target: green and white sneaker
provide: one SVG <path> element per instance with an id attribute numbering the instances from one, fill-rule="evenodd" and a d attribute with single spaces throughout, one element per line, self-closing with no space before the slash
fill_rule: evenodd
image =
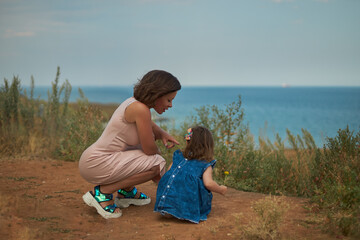
<path id="1" fill-rule="evenodd" d="M 135 186 L 131 191 L 126 191 L 122 189 L 120 189 L 116 192 L 118 192 L 118 196 L 115 199 L 115 205 L 121 208 L 125 208 L 129 206 L 130 204 L 138 206 L 146 205 L 150 203 L 152 201 L 151 200 L 148 196 L 141 192 L 138 192 L 136 188 Z"/>
<path id="2" fill-rule="evenodd" d="M 100 191 L 100 186 L 96 186 L 94 189 L 94 193 L 90 191 L 83 195 L 83 199 L 86 204 L 91 207 L 94 207 L 100 215 L 106 219 L 113 218 L 117 218 L 121 216 L 122 214 L 122 211 L 116 212 L 115 211 L 117 207 L 116 204 L 111 204 L 103 208 L 100 204 L 102 202 L 107 202 L 112 200 L 114 195 L 110 194 L 105 194 Z"/>

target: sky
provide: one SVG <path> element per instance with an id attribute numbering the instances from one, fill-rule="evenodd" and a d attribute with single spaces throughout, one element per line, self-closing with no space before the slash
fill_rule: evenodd
<path id="1" fill-rule="evenodd" d="M 161 69 L 169 72 L 178 78 L 183 86 L 281 86 L 285 84 L 292 86 L 360 86 L 360 0 L 106 0 L 0 0 L 0 68 L 1 86 L 4 78 L 10 80 L 15 76 L 19 77 L 23 86 L 29 85 L 32 75 L 35 80 L 35 86 L 48 86 L 54 81 L 58 66 L 61 72 L 60 83 L 68 79 L 72 86 L 132 86 L 147 72 L 154 69 Z"/>

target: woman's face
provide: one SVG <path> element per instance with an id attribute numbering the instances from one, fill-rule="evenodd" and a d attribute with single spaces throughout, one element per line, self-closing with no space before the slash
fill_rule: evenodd
<path id="1" fill-rule="evenodd" d="M 168 109 L 172 107 L 172 102 L 175 97 L 177 93 L 177 90 L 176 92 L 172 92 L 161 97 L 156 100 L 155 103 L 154 109 L 158 114 L 162 114 L 163 113 Z"/>

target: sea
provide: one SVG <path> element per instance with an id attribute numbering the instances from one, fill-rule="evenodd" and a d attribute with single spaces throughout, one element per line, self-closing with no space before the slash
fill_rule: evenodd
<path id="1" fill-rule="evenodd" d="M 339 129 L 343 129 L 347 127 L 356 134 L 360 129 L 360 87 L 249 87 L 245 86 L 227 87 L 190 87 L 184 86 L 178 93 L 173 102 L 173 107 L 160 116 L 168 120 L 169 127 L 180 127 L 189 117 L 197 115 L 197 109 L 203 106 L 210 106 L 215 105 L 223 109 L 228 105 L 238 100 L 238 96 L 241 97 L 244 114 L 244 124 L 248 124 L 251 133 L 257 144 L 259 136 L 269 139 L 271 142 L 275 141 L 277 133 L 283 139 L 286 146 L 287 128 L 294 135 L 302 135 L 302 129 L 307 130 L 313 137 L 317 145 L 321 147 L 325 144 L 328 137 L 335 138 Z M 112 103 L 119 104 L 133 94 L 133 86 L 125 87 L 94 87 L 82 86 L 81 88 L 89 102 L 108 104 Z M 35 87 L 35 97 L 48 100 L 47 91 L 51 91 L 51 87 Z M 73 87 L 70 99 L 74 103 L 79 97 L 78 87 Z"/>

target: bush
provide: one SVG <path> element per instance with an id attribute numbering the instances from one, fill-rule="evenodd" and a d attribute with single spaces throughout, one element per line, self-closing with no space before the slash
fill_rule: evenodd
<path id="1" fill-rule="evenodd" d="M 360 224 L 360 150 L 360 131 L 354 136 L 354 131 L 350 131 L 348 127 L 345 129 L 340 129 L 337 136 L 333 138 L 327 138 L 327 142 L 323 149 L 323 153 L 317 163 L 316 167 L 322 171 L 316 171 L 315 177 L 317 181 L 315 193 L 312 197 L 312 201 L 327 215 L 328 222 L 327 229 L 338 234 L 340 233 L 346 236 L 350 235 L 360 237 L 360 231 L 358 227 Z"/>
<path id="2" fill-rule="evenodd" d="M 254 145 L 251 137 L 249 134 L 249 128 L 244 122 L 244 114 L 241 105 L 242 103 L 240 95 L 237 101 L 231 103 L 221 108 L 215 105 L 211 106 L 203 106 L 197 109 L 196 108 L 197 115 L 190 118 L 189 122 L 185 123 L 184 126 L 190 126 L 201 125 L 209 129 L 213 135 L 215 146 L 215 158 L 217 161 L 216 166 L 215 177 L 222 181 L 225 179 L 225 172 L 230 172 L 230 176 L 237 171 L 237 165 L 241 157 L 244 153 L 253 151 Z M 183 129 L 184 134 L 187 129 Z"/>
<path id="3" fill-rule="evenodd" d="M 18 77 L 14 77 L 10 85 L 8 79 L 4 79 L 4 83 L 0 90 L 0 142 L 1 150 L 0 155 L 5 156 L 9 156 L 21 154 L 51 156 L 72 161 L 77 160 L 82 151 L 93 142 L 96 140 L 103 128 L 103 124 L 101 116 L 100 110 L 90 105 L 83 94 L 76 107 L 69 109 L 69 100 L 72 88 L 67 79 L 62 85 L 59 84 L 60 72 L 60 68 L 58 67 L 55 80 L 52 84 L 51 91 L 48 91 L 48 101 L 41 101 L 38 99 L 34 99 L 34 78 L 31 77 L 30 97 L 21 87 L 20 80 Z"/>
<path id="4" fill-rule="evenodd" d="M 34 100 L 31 98 L 30 100 L 22 94 L 22 90 L 20 84 L 20 79 L 14 76 L 11 85 L 8 80 L 4 78 L 4 83 L 0 90 L 0 137 L 1 155 L 13 155 L 22 150 L 22 147 L 28 142 L 30 134 L 28 129 L 33 127 L 34 117 Z M 32 89 L 34 87 L 32 82 Z"/>
<path id="5" fill-rule="evenodd" d="M 249 225 L 242 228 L 243 235 L 242 238 L 245 239 L 260 239 L 262 240 L 281 239 L 280 228 L 283 221 L 284 215 L 288 210 L 290 206 L 282 197 L 275 197 L 270 195 L 264 199 L 256 201 L 252 205 L 254 212 L 255 210 L 256 215 L 251 221 Z"/>
<path id="6" fill-rule="evenodd" d="M 84 95 L 81 89 L 78 89 L 81 97 L 77 101 L 76 106 L 69 111 L 69 117 L 65 119 L 63 132 L 59 140 L 55 151 L 55 155 L 59 158 L 69 161 L 78 161 L 83 151 L 89 146 L 97 140 L 100 136 L 104 128 L 103 116 L 99 108 L 90 104 Z"/>

